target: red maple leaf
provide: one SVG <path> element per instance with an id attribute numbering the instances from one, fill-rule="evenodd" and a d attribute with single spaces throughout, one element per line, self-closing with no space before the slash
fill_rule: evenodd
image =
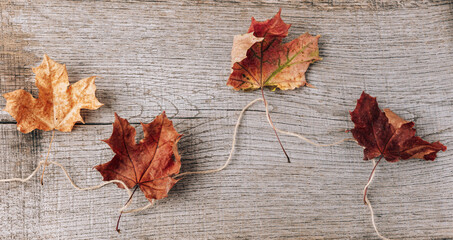
<path id="1" fill-rule="evenodd" d="M 116 154 L 111 161 L 94 167 L 102 174 L 104 181 L 117 180 L 121 180 L 130 188 L 139 187 L 149 201 L 165 198 L 169 191 L 178 180 L 171 177 L 179 172 L 181 165 L 180 156 L 177 149 L 177 143 L 182 135 L 178 134 L 174 128 L 172 123 L 164 113 L 156 117 L 154 121 L 148 124 L 141 124 L 144 132 L 144 138 L 137 144 L 135 140 L 136 132 L 135 128 L 130 125 L 126 119 L 122 119 L 115 112 L 115 120 L 111 137 L 105 141 Z M 122 184 L 117 184 L 119 188 L 124 188 Z"/>
<path id="2" fill-rule="evenodd" d="M 307 33 L 302 35 L 288 43 L 282 45 L 282 40 L 288 35 L 288 31 L 291 25 L 284 23 L 280 16 L 281 10 L 271 19 L 260 22 L 252 18 L 252 22 L 247 34 L 236 36 L 233 46 L 232 57 L 233 70 L 226 84 L 231 86 L 236 90 L 252 90 L 264 87 L 278 88 L 283 90 L 294 89 L 308 84 L 305 78 L 305 74 L 310 64 L 321 59 L 319 56 L 318 43 L 319 36 L 313 36 Z"/>
<path id="3" fill-rule="evenodd" d="M 177 144 L 182 135 L 178 134 L 170 120 L 166 116 L 165 112 L 155 118 L 153 122 L 146 124 L 141 123 L 145 137 L 137 144 L 135 140 L 136 132 L 135 128 L 131 126 L 127 120 L 120 118 L 115 112 L 115 121 L 113 124 L 113 131 L 110 139 L 104 140 L 116 154 L 111 161 L 94 167 L 102 174 L 104 181 L 117 180 L 121 180 L 126 184 L 128 188 L 134 188 L 133 192 L 126 204 L 131 200 L 133 195 L 139 187 L 144 194 L 146 198 L 152 203 L 154 199 L 161 199 L 167 197 L 169 191 L 178 180 L 172 177 L 179 173 L 181 165 L 180 156 L 178 153 Z M 120 233 L 119 224 L 121 217 L 122 211 L 118 219 L 116 229 Z M 124 188 L 122 184 L 117 183 L 117 187 Z"/>
<path id="4" fill-rule="evenodd" d="M 363 92 L 357 103 L 355 110 L 350 112 L 351 118 L 355 126 L 351 131 L 358 144 L 364 147 L 364 160 L 368 160 L 380 157 L 377 163 L 373 162 L 374 166 L 368 179 L 368 184 L 364 187 L 363 196 L 363 202 L 369 206 L 371 213 L 372 222 L 376 232 L 381 238 L 384 238 L 378 231 L 374 221 L 374 214 L 370 203 L 367 197 L 367 190 L 372 181 L 377 166 L 383 157 L 390 162 L 396 162 L 400 160 L 413 159 L 415 158 L 433 161 L 437 157 L 437 153 L 441 150 L 445 152 L 447 148 L 439 142 L 430 143 L 415 135 L 414 122 L 406 121 L 388 109 L 381 111 L 375 98 Z"/>
<path id="5" fill-rule="evenodd" d="M 440 150 L 445 151 L 446 147 L 439 142 L 430 143 L 415 135 L 414 122 L 404 120 L 388 109 L 380 110 L 377 103 L 376 99 L 363 92 L 354 111 L 350 112 L 351 118 L 355 125 L 351 131 L 354 137 L 360 145 L 364 147 L 364 160 L 368 160 L 380 156 L 391 162 L 395 162 L 401 159 L 405 160 L 415 158 L 429 160 L 434 160 L 437 154 Z"/>
<path id="6" fill-rule="evenodd" d="M 231 86 L 236 90 L 252 90 L 261 89 L 261 94 L 267 111 L 268 104 L 265 98 L 263 88 L 268 87 L 274 90 L 278 88 L 282 90 L 288 90 L 307 85 L 305 74 L 310 64 L 321 59 L 319 56 L 318 41 L 320 36 L 313 36 L 307 33 L 302 35 L 288 43 L 282 45 L 282 40 L 288 35 L 288 31 L 291 25 L 285 23 L 281 18 L 281 9 L 273 18 L 261 22 L 255 20 L 252 16 L 252 22 L 247 34 L 239 35 L 235 36 L 233 44 L 232 55 L 232 71 L 226 84 Z M 267 113 L 268 120 L 272 127 L 279 143 L 289 163 L 290 159 L 280 140 L 269 113 Z"/>

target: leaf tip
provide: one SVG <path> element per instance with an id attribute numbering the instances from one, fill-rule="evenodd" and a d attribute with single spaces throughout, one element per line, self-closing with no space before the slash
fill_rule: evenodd
<path id="1" fill-rule="evenodd" d="M 317 89 L 315 86 L 309 83 L 306 83 L 306 86 L 310 88 Z"/>
<path id="2" fill-rule="evenodd" d="M 121 122 L 121 120 L 124 120 L 115 112 L 114 111 L 115 119 L 113 124 L 115 127 L 115 124 L 120 124 Z"/>

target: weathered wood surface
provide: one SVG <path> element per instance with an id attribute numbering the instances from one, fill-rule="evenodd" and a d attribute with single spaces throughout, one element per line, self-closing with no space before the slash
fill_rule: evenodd
<path id="1" fill-rule="evenodd" d="M 304 88 L 285 92 L 266 92 L 275 123 L 279 128 L 302 133 L 314 140 L 326 143 L 350 136 L 343 131 L 352 127 L 348 112 L 353 109 L 362 89 L 377 97 L 382 107 L 388 107 L 407 119 L 415 121 L 419 135 L 430 141 L 439 140 L 450 148 L 453 144 L 453 1 L 242 1 L 167 1 L 157 2 L 7 1 L 1 3 L 0 94 L 21 88 L 38 95 L 31 67 L 38 65 L 44 53 L 67 65 L 71 82 L 93 75 L 102 76 L 97 81 L 99 99 L 106 105 L 97 111 L 83 111 L 86 125 L 77 125 L 71 133 L 57 133 L 50 158 L 65 165 L 78 184 L 86 186 L 99 184 L 102 176 L 91 167 L 111 159 L 113 152 L 100 140 L 110 137 L 114 111 L 135 123 L 148 121 L 165 109 L 183 135 L 179 149 L 183 157 L 183 171 L 213 169 L 223 164 L 229 152 L 233 127 L 239 112 L 246 103 L 259 96 L 258 92 L 236 92 L 224 85 L 230 71 L 229 57 L 233 35 L 246 32 L 251 16 L 262 20 L 273 16 L 281 6 L 285 22 L 292 23 L 289 39 L 308 31 L 313 34 L 321 34 L 320 53 L 324 60 L 311 66 L 307 78 L 317 89 Z M 237 151 L 230 166 L 221 173 L 187 177 L 177 184 L 167 199 L 159 201 L 156 207 L 143 212 L 124 216 L 121 223 L 122 235 L 114 231 L 118 210 L 127 198 L 127 193 L 114 186 L 88 192 L 75 191 L 58 168 L 49 167 L 43 187 L 36 176 L 28 184 L 12 183 L 0 185 L 0 239 L 228 239 L 233 238 L 260 239 L 271 238 L 312 239 L 337 238 L 376 239 L 366 206 L 362 204 L 361 192 L 373 165 L 362 160 L 362 148 L 351 142 L 332 147 L 316 148 L 292 137 L 281 137 L 294 163 L 287 163 L 266 121 L 261 102 L 247 112 L 239 131 Z M 401 239 L 453 239 L 453 151 L 447 150 L 434 163 L 415 160 L 381 164 L 368 196 L 375 207 L 377 225 L 384 236 Z M 17 131 L 13 119 L 5 112 L 0 112 L 0 178 L 26 177 L 45 156 L 51 133 L 39 131 L 24 135 Z M 147 204 L 147 199 L 137 194 L 136 205 Z M 2 97 L 0 107 L 4 109 L 5 101 Z"/>

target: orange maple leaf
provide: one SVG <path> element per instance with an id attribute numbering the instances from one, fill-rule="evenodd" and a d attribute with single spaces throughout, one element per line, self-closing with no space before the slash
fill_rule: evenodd
<path id="1" fill-rule="evenodd" d="M 165 112 L 156 117 L 154 121 L 148 124 L 141 124 L 144 132 L 144 137 L 137 145 L 135 141 L 136 131 L 126 119 L 122 119 L 115 112 L 115 120 L 111 137 L 105 141 L 116 154 L 111 161 L 94 167 L 102 174 L 104 181 L 117 180 L 121 180 L 126 184 L 128 188 L 139 187 L 149 201 L 165 198 L 169 191 L 178 180 L 174 179 L 172 176 L 179 173 L 181 165 L 180 156 L 178 153 L 177 144 L 182 135 L 178 134 L 174 128 L 172 123 L 166 116 Z M 117 184 L 119 188 L 124 188 L 122 184 Z"/>
<path id="2" fill-rule="evenodd" d="M 262 22 L 256 21 L 252 16 L 252 22 L 247 34 L 236 36 L 234 41 L 232 55 L 232 72 L 226 84 L 231 86 L 236 90 L 253 90 L 268 87 L 274 89 L 278 88 L 282 90 L 294 89 L 308 84 L 305 78 L 305 74 L 310 64 L 321 59 L 319 56 L 318 43 L 319 36 L 313 36 L 307 33 L 302 35 L 290 42 L 285 44 L 281 44 L 283 39 L 288 35 L 289 24 L 284 23 L 280 16 L 281 9 L 273 18 Z"/>
<path id="3" fill-rule="evenodd" d="M 28 133 L 36 129 L 47 131 L 55 129 L 64 132 L 70 132 L 77 121 L 84 122 L 79 112 L 82 108 L 94 110 L 102 106 L 95 96 L 96 87 L 94 82 L 96 77 L 91 77 L 83 79 L 74 84 L 69 86 L 68 76 L 66 66 L 55 62 L 46 55 L 45 56 L 40 66 L 32 69 L 36 76 L 36 85 L 39 90 L 39 97 L 36 99 L 29 93 L 21 89 L 3 95 L 7 102 L 5 110 L 16 119 L 18 130 L 24 133 Z"/>

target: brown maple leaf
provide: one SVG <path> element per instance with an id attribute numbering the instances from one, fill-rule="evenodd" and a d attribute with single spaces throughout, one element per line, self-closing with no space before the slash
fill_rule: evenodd
<path id="1" fill-rule="evenodd" d="M 247 35 L 239 35 L 235 37 L 232 54 L 232 58 L 233 70 L 226 84 L 231 86 L 236 90 L 253 90 L 268 87 L 274 89 L 278 88 L 282 90 L 294 89 L 308 84 L 305 78 L 305 74 L 310 64 L 321 59 L 319 56 L 318 43 L 319 36 L 313 36 L 307 33 L 302 35 L 288 43 L 282 45 L 282 41 L 288 34 L 289 24 L 284 23 L 280 16 L 281 10 L 271 19 L 261 22 L 257 21 L 253 18 Z"/>
<path id="2" fill-rule="evenodd" d="M 115 112 L 115 120 L 111 137 L 105 141 L 111 148 L 116 155 L 108 162 L 94 167 L 102 174 L 104 181 L 117 180 L 121 180 L 126 184 L 128 188 L 139 187 L 149 201 L 165 198 L 169 191 L 178 180 L 174 179 L 172 176 L 179 173 L 181 165 L 180 156 L 178 153 L 177 144 L 182 135 L 178 134 L 174 128 L 172 122 L 166 116 L 165 111 L 162 114 L 156 117 L 154 121 L 148 124 L 141 124 L 144 132 L 144 138 L 137 144 L 135 140 L 136 132 L 135 128 L 129 124 L 127 120 L 120 118 Z M 124 188 L 122 184 L 117 184 L 119 188 Z"/>
<path id="3" fill-rule="evenodd" d="M 55 62 L 46 55 L 45 56 L 40 66 L 32 69 L 36 76 L 36 85 L 39 90 L 39 97 L 36 99 L 29 93 L 21 89 L 3 95 L 7 101 L 5 110 L 17 120 L 17 129 L 25 134 L 35 129 L 40 129 L 46 131 L 55 129 L 64 132 L 70 132 L 77 121 L 84 122 L 79 112 L 82 108 L 94 110 L 102 106 L 95 96 L 96 87 L 94 83 L 96 77 L 91 77 L 83 79 L 74 84 L 69 86 L 68 76 L 66 66 Z"/>
<path id="4" fill-rule="evenodd" d="M 360 145 L 364 147 L 364 160 L 369 160 L 380 156 L 391 162 L 395 162 L 401 159 L 404 160 L 417 158 L 427 160 L 434 160 L 437 154 L 440 150 L 445 151 L 447 148 L 439 142 L 430 143 L 415 135 L 414 122 L 406 121 L 388 109 L 381 111 L 375 98 L 363 92 L 360 98 L 354 111 L 350 112 L 351 118 L 355 125 L 351 131 L 354 137 Z"/>

